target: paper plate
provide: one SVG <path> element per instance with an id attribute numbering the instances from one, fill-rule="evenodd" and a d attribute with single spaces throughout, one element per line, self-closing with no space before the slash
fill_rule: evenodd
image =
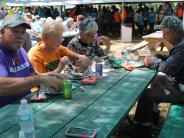
<path id="1" fill-rule="evenodd" d="M 144 63 L 140 61 L 130 61 L 129 60 L 128 65 L 131 65 L 135 67 L 140 67 L 144 66 Z"/>

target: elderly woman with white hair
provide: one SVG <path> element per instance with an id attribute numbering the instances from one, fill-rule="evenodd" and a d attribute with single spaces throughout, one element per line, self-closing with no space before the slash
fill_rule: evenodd
<path id="1" fill-rule="evenodd" d="M 79 27 L 79 35 L 75 37 L 69 42 L 68 47 L 68 48 L 77 53 L 85 55 L 91 59 L 91 60 L 95 58 L 96 57 L 100 57 L 105 56 L 105 52 L 104 51 L 98 44 L 97 40 L 95 38 L 97 34 L 98 28 L 97 24 L 94 20 L 90 18 L 87 18 L 80 22 Z"/>
<path id="2" fill-rule="evenodd" d="M 68 18 L 67 19 L 67 20 L 62 22 L 62 23 L 64 26 L 67 32 L 68 31 L 74 29 L 72 27 L 74 23 L 74 19 L 70 17 Z"/>
<path id="3" fill-rule="evenodd" d="M 77 66 L 78 66 L 83 70 L 87 69 L 88 65 L 90 64 L 90 60 L 85 55 L 81 55 L 76 53 L 61 45 L 62 35 L 65 29 L 61 22 L 52 20 L 54 21 L 52 21 L 46 22 L 41 33 L 42 41 L 39 42 L 36 46 L 32 47 L 28 53 L 28 56 L 36 72 L 41 73 L 47 72 L 50 71 L 57 72 L 57 73 L 61 72 L 64 67 L 69 61 L 70 60 L 73 62 L 78 63 Z"/>

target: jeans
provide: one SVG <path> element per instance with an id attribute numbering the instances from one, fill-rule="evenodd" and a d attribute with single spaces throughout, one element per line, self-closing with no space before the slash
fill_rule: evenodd
<path id="1" fill-rule="evenodd" d="M 142 123 L 150 123 L 151 121 L 154 105 L 158 104 L 162 102 L 170 103 L 175 104 L 180 104 L 184 103 L 184 93 L 180 91 L 179 87 L 178 86 L 173 78 L 166 75 L 157 75 L 153 82 L 151 83 L 151 87 L 146 89 L 142 96 L 139 98 L 135 114 L 135 121 Z"/>

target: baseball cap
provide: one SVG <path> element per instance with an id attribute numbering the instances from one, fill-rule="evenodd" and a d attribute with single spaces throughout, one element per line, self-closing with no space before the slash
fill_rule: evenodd
<path id="1" fill-rule="evenodd" d="M 175 30 L 184 31 L 183 23 L 182 23 L 181 19 L 177 18 L 179 17 L 173 16 L 165 16 L 162 21 L 160 25 L 158 26 L 160 29 L 165 28 L 171 29 Z"/>
<path id="2" fill-rule="evenodd" d="M 26 24 L 26 20 L 21 16 L 16 14 L 12 15 L 8 15 L 3 19 L 2 23 L 1 28 L 8 27 L 17 27 L 15 26 L 23 25 L 25 28 L 30 29 L 31 29 L 31 27 L 27 22 Z"/>

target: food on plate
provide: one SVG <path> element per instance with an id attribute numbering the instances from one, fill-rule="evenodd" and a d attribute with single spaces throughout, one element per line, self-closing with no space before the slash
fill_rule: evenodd
<path id="1" fill-rule="evenodd" d="M 30 99 L 30 102 L 45 102 L 43 101 L 47 100 L 46 96 L 44 96 L 46 95 L 37 94 L 33 95 Z"/>
<path id="2" fill-rule="evenodd" d="M 82 81 L 81 79 L 81 83 L 86 85 L 91 84 L 93 85 L 97 83 L 96 82 L 97 78 L 95 77 L 85 77 Z"/>
<path id="3" fill-rule="evenodd" d="M 131 65 L 126 64 L 122 66 L 127 70 L 131 71 L 135 69 L 135 67 Z"/>
<path id="4" fill-rule="evenodd" d="M 70 79 L 78 80 L 83 79 L 83 73 L 77 73 L 79 72 L 72 71 L 71 74 L 71 78 Z"/>

